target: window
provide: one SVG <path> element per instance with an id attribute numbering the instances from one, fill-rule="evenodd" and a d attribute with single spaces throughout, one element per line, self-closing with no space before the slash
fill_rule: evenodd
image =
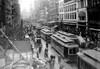
<path id="1" fill-rule="evenodd" d="M 75 18 L 73 19 L 76 19 L 76 12 L 73 14 L 75 14 Z"/>
<path id="2" fill-rule="evenodd" d="M 84 0 L 81 0 L 81 8 L 85 7 L 84 6 Z"/>
<path id="3" fill-rule="evenodd" d="M 69 7 L 69 11 L 71 11 L 71 4 Z"/>
<path id="4" fill-rule="evenodd" d="M 72 19 L 72 13 L 70 13 L 70 19 Z"/>
<path id="5" fill-rule="evenodd" d="M 66 12 L 68 12 L 68 7 L 66 5 Z"/>
<path id="6" fill-rule="evenodd" d="M 70 49 L 69 50 L 69 54 L 76 54 L 77 53 L 77 49 L 76 48 L 72 48 Z"/>
<path id="7" fill-rule="evenodd" d="M 70 9 L 68 5 L 68 11 L 69 13 L 69 9 Z"/>
<path id="8" fill-rule="evenodd" d="M 79 16 L 80 20 L 85 20 L 85 16 L 80 16 L 80 18 Z"/>
<path id="9" fill-rule="evenodd" d="M 68 18 L 67 16 L 68 16 L 66 12 L 65 17 L 65 19 L 69 19 Z"/>
<path id="10" fill-rule="evenodd" d="M 60 13 L 59 15 L 59 20 L 60 18 Z"/>
<path id="11" fill-rule="evenodd" d="M 97 4 L 99 5 L 100 4 L 100 0 L 97 0 Z"/>
<path id="12" fill-rule="evenodd" d="M 64 14 L 64 19 L 66 19 L 66 14 Z"/>
<path id="13" fill-rule="evenodd" d="M 68 20 L 70 16 L 69 17 L 69 12 L 68 15 Z"/>
<path id="14" fill-rule="evenodd" d="M 62 20 L 63 18 L 63 13 L 62 15 Z"/>
<path id="15" fill-rule="evenodd" d="M 68 12 L 66 15 L 66 19 L 68 19 Z"/>
<path id="16" fill-rule="evenodd" d="M 72 19 L 74 19 L 74 13 L 72 13 Z"/>
<path id="17" fill-rule="evenodd" d="M 64 12 L 66 12 L 66 7 L 64 7 Z"/>
<path id="18" fill-rule="evenodd" d="M 73 11 L 73 5 L 71 5 L 71 11 Z"/>
<path id="19" fill-rule="evenodd" d="M 74 5 L 72 5 L 72 11 L 74 11 Z"/>
<path id="20" fill-rule="evenodd" d="M 74 7 L 76 11 L 76 4 L 74 4 Z"/>

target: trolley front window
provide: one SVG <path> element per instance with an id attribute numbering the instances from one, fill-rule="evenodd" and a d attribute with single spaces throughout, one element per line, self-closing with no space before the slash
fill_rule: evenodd
<path id="1" fill-rule="evenodd" d="M 69 55 L 73 55 L 77 53 L 77 48 L 70 48 L 69 51 Z"/>

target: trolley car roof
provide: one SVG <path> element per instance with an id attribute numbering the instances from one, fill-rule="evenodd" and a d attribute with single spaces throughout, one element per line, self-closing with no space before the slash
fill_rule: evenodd
<path id="1" fill-rule="evenodd" d="M 43 32 L 45 34 L 52 34 L 52 32 L 50 30 L 46 29 L 42 29 L 41 32 Z"/>
<path id="2" fill-rule="evenodd" d="M 66 36 L 71 37 L 71 39 L 77 39 L 77 36 L 71 33 L 67 33 L 62 31 L 58 31 L 58 33 L 59 33 Z"/>
<path id="3" fill-rule="evenodd" d="M 63 35 L 57 33 L 53 35 L 55 37 L 63 41 L 64 42 L 74 42 L 74 41 L 67 37 Z"/>
<path id="4" fill-rule="evenodd" d="M 82 52 L 78 52 L 77 54 L 81 59 L 86 60 L 84 61 L 90 64 L 97 69 L 100 69 L 100 52 L 93 50 L 86 50 Z"/>
<path id="5" fill-rule="evenodd" d="M 62 41 L 59 39 L 59 40 L 53 36 L 50 37 L 59 43 L 63 46 L 71 48 L 78 47 L 78 45 L 73 42 L 67 41 L 66 43 Z"/>

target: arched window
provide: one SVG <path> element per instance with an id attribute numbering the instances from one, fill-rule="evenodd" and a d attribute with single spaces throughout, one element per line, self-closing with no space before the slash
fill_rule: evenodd
<path id="1" fill-rule="evenodd" d="M 80 11 L 79 14 L 79 20 L 86 20 L 86 13 L 84 11 Z"/>

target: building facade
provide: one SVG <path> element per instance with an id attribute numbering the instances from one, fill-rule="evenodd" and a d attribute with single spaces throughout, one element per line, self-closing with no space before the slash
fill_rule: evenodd
<path id="1" fill-rule="evenodd" d="M 34 13 L 36 22 L 42 23 L 46 23 L 46 22 L 48 19 L 48 12 L 47 14 L 48 10 L 49 3 L 48 5 L 48 0 L 40 0 L 42 1 L 36 0 L 35 3 L 35 15 Z M 37 4 L 38 4 L 38 5 L 37 6 Z"/>
<path id="2" fill-rule="evenodd" d="M 81 35 L 84 37 L 86 37 L 88 33 L 88 20 L 87 7 L 87 0 L 76 0 L 77 3 L 78 1 L 78 6 L 77 10 L 78 14 L 77 13 L 78 17 L 78 24 L 77 25 L 79 26 L 77 27 L 79 32 L 81 32 Z"/>
<path id="3" fill-rule="evenodd" d="M 99 51 L 93 50 L 84 50 L 86 51 L 78 52 L 77 55 L 77 63 L 78 69 L 99 69 L 100 67 L 100 59 L 99 61 L 100 56 L 98 56 L 100 53 Z"/>
<path id="4" fill-rule="evenodd" d="M 21 18 L 19 17 L 21 17 L 19 4 L 18 0 L 13 0 L 12 3 L 12 23 L 15 24 L 21 24 Z"/>
<path id="5" fill-rule="evenodd" d="M 49 0 L 49 13 L 48 11 L 49 15 L 48 13 L 49 21 L 47 22 L 52 23 L 57 22 L 58 17 L 59 13 L 58 10 L 59 4 L 58 6 L 59 0 Z"/>
<path id="6" fill-rule="evenodd" d="M 66 0 L 62 1 L 64 0 L 59 0 L 59 22 L 61 22 L 62 28 L 63 31 L 73 33 L 79 35 L 80 33 L 82 37 L 87 37 L 85 38 L 89 37 L 90 39 L 91 40 L 95 42 L 96 42 L 100 41 L 100 12 L 99 14 L 100 10 L 100 1 L 98 0 Z"/>
<path id="7" fill-rule="evenodd" d="M 64 13 L 64 6 L 63 8 L 64 4 L 64 0 L 59 0 L 59 11 L 58 9 L 59 13 L 59 21 L 60 23 L 61 19 L 65 18 L 63 17 Z"/>
<path id="8" fill-rule="evenodd" d="M 73 33 L 79 35 L 80 33 L 83 37 L 87 37 L 86 36 L 88 32 L 88 19 L 87 8 L 88 4 L 87 6 L 87 0 L 64 0 L 64 5 L 63 3 L 64 10 L 63 19 L 63 23 L 62 24 L 63 26 L 62 30 L 68 32 Z"/>
<path id="9" fill-rule="evenodd" d="M 16 32 L 16 30 L 18 31 L 18 25 L 17 28 L 16 27 L 14 28 L 13 25 L 16 26 L 16 24 L 15 23 L 17 23 L 16 21 L 19 21 L 20 18 L 20 16 L 18 16 L 18 15 L 14 14 L 15 17 L 14 17 L 14 19 L 17 19 L 16 21 L 13 22 L 13 13 L 15 13 L 16 12 L 16 10 L 13 11 L 13 7 L 12 7 L 13 5 L 15 6 L 15 4 L 13 4 L 13 2 L 16 2 L 16 4 L 18 4 L 18 0 L 0 0 L 0 26 L 1 26 L 1 28 L 5 28 L 3 30 L 7 36 L 8 36 L 10 39 L 11 37 L 14 38 L 15 34 L 19 32 Z M 5 38 L 2 37 L 0 37 L 1 41 L 0 44 L 2 46 L 5 48 L 6 45 L 9 45 L 9 42 Z M 18 10 L 20 10 L 19 6 L 18 8 L 14 7 L 14 9 L 17 9 L 17 13 L 20 14 L 20 11 L 18 11 Z M 15 30 L 15 28 L 17 29 Z M 1 36 L 1 34 L 0 35 Z M 18 18 L 18 19 L 17 18 Z M 16 32 L 16 33 L 15 33 Z"/>
<path id="10" fill-rule="evenodd" d="M 11 23 L 11 17 L 12 19 L 11 15 L 12 13 L 11 2 L 8 0 L 0 0 L 0 16 L 1 14 L 0 19 L 1 27 L 3 24 L 7 24 Z"/>
<path id="11" fill-rule="evenodd" d="M 78 2 L 75 1 L 77 0 L 64 0 L 64 12 L 63 25 L 63 30 L 67 32 L 74 33 L 76 32 L 77 25 L 78 19 L 78 14 L 77 10 L 78 6 Z"/>
<path id="12" fill-rule="evenodd" d="M 89 37 L 90 37 L 92 41 L 97 42 L 99 41 L 100 43 L 100 35 L 99 37 L 100 33 L 100 0 L 87 0 L 88 6 L 87 8 L 88 18 L 89 32 Z"/>

